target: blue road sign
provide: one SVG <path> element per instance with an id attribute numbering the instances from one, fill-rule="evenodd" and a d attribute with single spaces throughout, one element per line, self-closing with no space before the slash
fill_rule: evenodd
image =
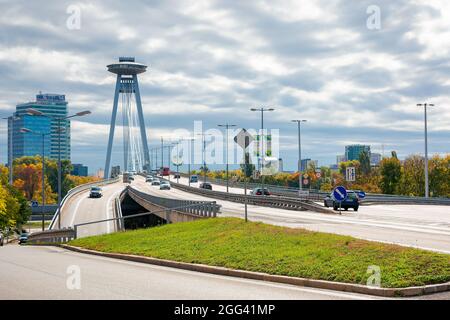
<path id="1" fill-rule="evenodd" d="M 359 191 L 358 193 L 358 197 L 362 199 L 365 198 L 366 195 L 364 191 Z"/>
<path id="2" fill-rule="evenodd" d="M 333 191 L 333 196 L 335 200 L 340 202 L 344 201 L 347 197 L 347 190 L 342 186 L 337 186 Z"/>
<path id="3" fill-rule="evenodd" d="M 31 206 L 34 207 L 38 207 L 39 205 L 37 201 L 32 201 Z"/>

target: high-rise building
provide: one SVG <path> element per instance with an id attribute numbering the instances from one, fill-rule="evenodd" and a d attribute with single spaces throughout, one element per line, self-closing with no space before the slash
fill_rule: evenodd
<path id="1" fill-rule="evenodd" d="M 9 135 L 12 129 L 12 146 L 8 145 L 8 153 L 12 152 L 12 157 L 13 159 L 25 156 L 31 156 L 42 155 L 42 144 L 44 141 L 44 153 L 45 157 L 49 157 L 51 150 L 51 138 L 49 134 L 51 127 L 51 122 L 49 118 L 42 116 L 32 116 L 26 114 L 16 118 L 12 121 L 8 121 L 8 133 Z M 24 133 L 20 131 L 23 127 L 30 130 L 34 133 L 28 132 Z"/>
<path id="2" fill-rule="evenodd" d="M 349 145 L 345 147 L 345 156 L 347 161 L 358 160 L 359 160 L 359 155 L 364 151 L 366 151 L 370 158 L 370 146 L 368 145 L 361 145 L 358 144 L 354 145 Z"/>
<path id="3" fill-rule="evenodd" d="M 380 153 L 371 153 L 370 156 L 370 164 L 373 166 L 378 166 L 381 161 L 382 157 Z"/>
<path id="4" fill-rule="evenodd" d="M 316 160 L 306 159 L 302 159 L 301 162 L 301 170 L 302 172 L 306 171 L 309 167 L 310 165 L 314 165 L 316 169 L 318 166 L 318 161 Z"/>
<path id="5" fill-rule="evenodd" d="M 12 121 L 13 139 L 13 159 L 25 155 L 29 155 L 35 150 L 27 150 L 28 145 L 23 144 L 24 151 L 20 151 L 20 142 L 24 134 L 19 132 L 21 127 L 26 127 L 29 129 L 39 131 L 50 123 L 48 130 L 51 134 L 49 136 L 49 148 L 48 157 L 52 159 L 58 159 L 58 154 L 60 149 L 62 159 L 70 160 L 70 120 L 57 120 L 68 116 L 68 103 L 65 99 L 65 95 L 55 94 L 44 94 L 40 93 L 36 95 L 36 101 L 18 104 L 15 111 L 16 120 Z M 43 116 L 29 115 L 26 110 L 30 108 L 43 112 Z M 16 145 L 14 141 L 19 143 L 19 148 L 16 152 Z M 27 138 L 32 136 L 32 134 L 26 133 Z M 27 121 L 26 125 L 20 121 Z M 60 124 L 61 130 L 57 130 Z M 35 148 L 35 146 L 29 146 L 29 148 Z"/>
<path id="6" fill-rule="evenodd" d="M 71 175 L 80 176 L 88 176 L 88 167 L 81 164 L 72 164 L 73 168 L 72 172 L 71 170 Z"/>

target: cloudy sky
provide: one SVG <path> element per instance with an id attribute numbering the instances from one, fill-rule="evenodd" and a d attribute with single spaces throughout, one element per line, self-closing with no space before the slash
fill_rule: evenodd
<path id="1" fill-rule="evenodd" d="M 272 106 L 277 109 L 266 118 L 265 127 L 280 129 L 280 152 L 287 168 L 292 170 L 296 165 L 297 143 L 296 125 L 289 121 L 296 118 L 309 120 L 302 129 L 303 154 L 325 165 L 336 162 L 336 154 L 343 154 L 345 144 L 356 143 L 370 144 L 374 152 L 397 150 L 400 157 L 423 152 L 423 110 L 415 105 L 421 102 L 430 102 L 437 105 L 429 111 L 429 152 L 434 153 L 450 153 L 450 40 L 450 3 L 445 0 L 401 0 L 357 1 L 351 0 L 239 1 L 45 1 L 0 0 L 0 113 L 2 117 L 10 115 L 17 103 L 33 100 L 37 91 L 66 94 L 71 113 L 91 108 L 93 114 L 72 122 L 72 161 L 89 165 L 91 173 L 104 165 L 115 78 L 105 70 L 107 65 L 123 55 L 132 56 L 150 67 L 139 79 L 150 146 L 156 145 L 161 135 L 169 137 L 177 127 L 192 130 L 194 120 L 203 120 L 203 128 L 214 128 L 218 123 L 229 122 L 248 128 L 259 128 L 259 116 L 249 111 L 250 107 Z M 0 128 L 1 163 L 6 161 L 6 123 L 3 119 Z M 380 9 L 380 28 L 374 28 L 373 12 L 367 9 L 374 4 Z M 74 8 L 80 12 L 80 29 L 72 24 Z M 119 138 L 112 161 L 117 164 L 121 159 Z"/>

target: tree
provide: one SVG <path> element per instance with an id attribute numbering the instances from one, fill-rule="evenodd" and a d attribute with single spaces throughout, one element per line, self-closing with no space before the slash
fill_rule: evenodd
<path id="1" fill-rule="evenodd" d="M 406 158 L 403 163 L 402 169 L 402 173 L 399 185 L 397 190 L 399 194 L 414 196 L 423 196 L 425 191 L 425 187 L 424 186 L 425 182 L 424 165 L 424 158 L 419 155 L 413 155 Z"/>
<path id="2" fill-rule="evenodd" d="M 371 170 L 370 161 L 370 157 L 368 152 L 364 150 L 359 155 L 360 170 L 363 175 L 367 176 L 369 175 Z"/>
<path id="3" fill-rule="evenodd" d="M 429 162 L 429 171 L 430 169 L 429 178 L 429 185 L 430 195 L 434 196 L 438 196 L 442 197 L 445 196 L 450 197 L 450 153 L 442 158 L 439 157 L 439 155 L 436 155 L 431 158 Z"/>
<path id="4" fill-rule="evenodd" d="M 398 188 L 399 183 L 401 176 L 401 163 L 395 156 L 388 158 L 384 158 L 380 163 L 380 174 L 381 178 L 380 183 L 380 187 L 383 193 L 388 194 L 394 194 Z"/>

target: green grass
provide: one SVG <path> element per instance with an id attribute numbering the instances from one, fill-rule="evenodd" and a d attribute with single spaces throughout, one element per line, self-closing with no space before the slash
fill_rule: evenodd
<path id="1" fill-rule="evenodd" d="M 351 237 L 275 226 L 253 222 L 245 223 L 242 219 L 232 218 L 216 218 L 176 224 L 78 239 L 70 242 L 71 245 L 106 252 L 126 253 L 164 259 L 282 275 L 360 284 L 366 284 L 368 276 L 367 267 L 374 264 L 381 268 L 381 287 L 403 287 L 439 283 L 450 281 L 450 255 L 436 253 L 428 251 L 362 240 Z"/>
<path id="2" fill-rule="evenodd" d="M 32 229 L 41 228 L 42 226 L 42 221 L 28 221 L 28 222 L 22 225 L 22 229 L 26 229 L 27 230 L 31 228 Z M 50 225 L 50 221 L 44 221 L 44 227 L 46 228 Z"/>

